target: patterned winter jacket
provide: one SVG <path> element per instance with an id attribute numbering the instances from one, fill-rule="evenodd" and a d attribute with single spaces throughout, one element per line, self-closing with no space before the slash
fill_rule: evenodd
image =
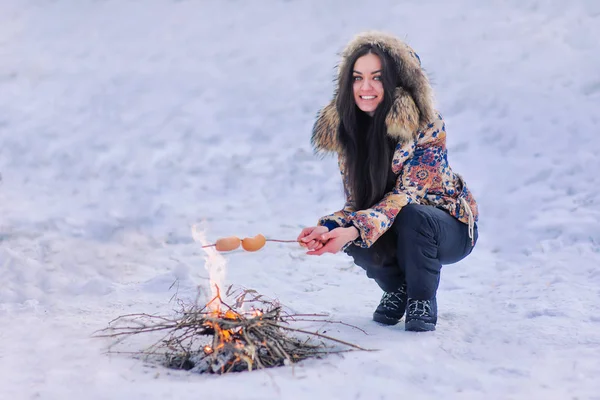
<path id="1" fill-rule="evenodd" d="M 402 207 L 412 203 L 435 206 L 446 210 L 461 222 L 469 225 L 469 236 L 473 241 L 473 228 L 478 218 L 478 209 L 474 198 L 462 177 L 450 168 L 447 158 L 445 123 L 441 115 L 434 109 L 432 91 L 428 79 L 421 67 L 419 57 L 410 47 L 395 37 L 376 32 L 367 32 L 356 37 L 344 50 L 338 71 L 338 80 L 351 66 L 346 64 L 346 60 L 364 44 L 378 46 L 394 60 L 401 84 L 395 91 L 395 100 L 386 118 L 387 134 L 397 140 L 392 163 L 392 170 L 397 176 L 396 186 L 371 208 L 364 210 L 355 210 L 352 206 L 352 197 L 344 174 L 345 158 L 338 139 L 339 117 L 335 105 L 336 97 L 320 111 L 313 129 L 312 142 L 316 152 L 334 152 L 338 154 L 338 161 L 345 190 L 346 204 L 341 210 L 320 218 L 318 224 L 329 228 L 355 226 L 360 234 L 353 244 L 365 248 L 369 247 L 390 228 Z"/>

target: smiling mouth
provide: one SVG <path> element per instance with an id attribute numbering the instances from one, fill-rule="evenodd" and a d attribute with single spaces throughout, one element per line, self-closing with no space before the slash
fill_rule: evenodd
<path id="1" fill-rule="evenodd" d="M 376 98 L 376 96 L 360 96 L 361 99 L 366 100 L 372 100 Z"/>

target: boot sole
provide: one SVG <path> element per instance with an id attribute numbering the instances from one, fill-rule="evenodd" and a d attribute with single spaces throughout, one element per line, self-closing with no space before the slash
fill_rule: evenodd
<path id="1" fill-rule="evenodd" d="M 412 319 L 414 320 L 406 321 L 405 324 L 405 331 L 421 332 L 434 331 L 435 331 L 436 327 L 437 326 L 433 323 L 428 323 L 424 321 L 417 319 Z"/>
<path id="2" fill-rule="evenodd" d="M 374 313 L 373 316 L 373 320 L 376 322 L 386 325 L 390 326 L 398 324 L 400 320 L 399 318 L 389 317 L 383 314 L 378 313 Z"/>

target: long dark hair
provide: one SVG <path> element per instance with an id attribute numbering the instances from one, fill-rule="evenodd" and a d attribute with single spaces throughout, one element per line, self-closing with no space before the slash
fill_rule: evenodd
<path id="1" fill-rule="evenodd" d="M 396 142 L 388 137 L 385 120 L 393 102 L 395 89 L 398 84 L 398 76 L 392 59 L 378 47 L 366 45 L 360 48 L 347 58 L 345 65 L 345 71 L 341 71 L 336 107 L 340 118 L 340 123 L 338 135 L 345 157 L 345 173 L 354 204 L 355 209 L 360 210 L 372 207 L 377 202 L 389 191 L 395 182 L 395 176 L 391 169 L 391 163 Z M 371 52 L 379 57 L 382 65 L 382 80 L 384 91 L 383 99 L 371 117 L 359 109 L 355 103 L 353 89 L 353 68 L 357 59 Z"/>

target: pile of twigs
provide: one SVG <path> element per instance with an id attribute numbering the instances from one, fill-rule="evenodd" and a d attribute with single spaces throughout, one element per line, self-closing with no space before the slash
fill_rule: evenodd
<path id="1" fill-rule="evenodd" d="M 132 314 L 119 317 L 111 322 L 108 327 L 98 332 L 95 336 L 119 339 L 115 344 L 135 335 L 160 332 L 163 336 L 146 350 L 131 353 L 136 356 L 159 358 L 162 364 L 170 368 L 189 370 L 196 372 L 221 374 L 231 372 L 247 371 L 291 364 L 308 358 L 354 350 L 366 350 L 358 346 L 320 333 L 292 327 L 290 322 L 317 322 L 345 324 L 339 321 L 330 321 L 323 319 L 324 315 L 318 314 L 292 314 L 284 312 L 278 302 L 265 300 L 253 290 L 245 290 L 235 298 L 235 305 L 231 306 L 225 303 L 218 294 L 207 305 L 199 306 L 195 304 L 187 305 L 179 301 L 180 309 L 173 317 L 144 314 Z M 325 341 L 342 345 L 342 348 L 327 345 Z M 289 333 L 302 334 L 305 338 L 291 337 Z M 109 349 L 109 353 L 124 353 L 113 350 L 114 345 Z M 250 310 L 243 310 L 249 304 L 253 305 Z"/>

